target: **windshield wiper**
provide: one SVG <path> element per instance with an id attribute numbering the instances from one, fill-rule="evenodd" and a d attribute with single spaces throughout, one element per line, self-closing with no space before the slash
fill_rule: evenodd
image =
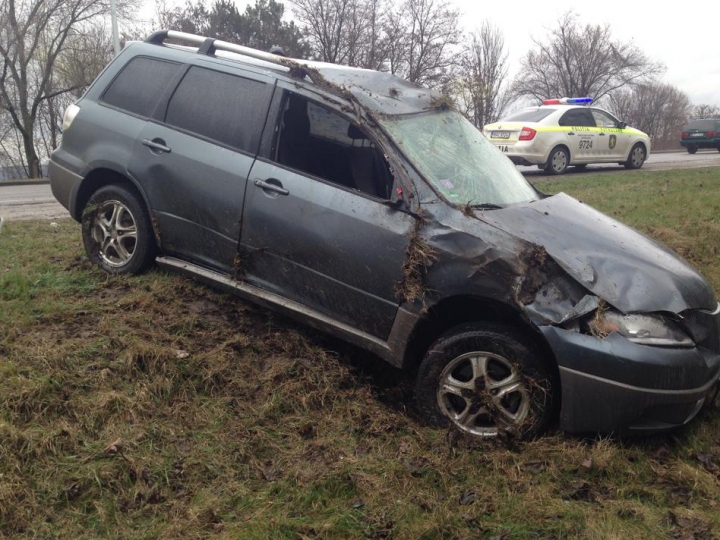
<path id="1" fill-rule="evenodd" d="M 482 203 L 480 204 L 475 204 L 469 205 L 472 207 L 470 208 L 479 209 L 486 209 L 490 210 L 497 209 L 501 209 L 505 207 L 492 203 Z"/>

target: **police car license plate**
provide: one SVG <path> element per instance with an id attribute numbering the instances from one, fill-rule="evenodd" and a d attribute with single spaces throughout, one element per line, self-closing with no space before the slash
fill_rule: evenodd
<path id="1" fill-rule="evenodd" d="M 491 138 L 496 139 L 507 139 L 511 136 L 509 131 L 494 131 L 492 132 L 491 133 Z"/>

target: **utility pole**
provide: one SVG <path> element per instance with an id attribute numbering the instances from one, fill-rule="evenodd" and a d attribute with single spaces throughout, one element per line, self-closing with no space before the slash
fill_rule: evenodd
<path id="1" fill-rule="evenodd" d="M 116 0 L 110 0 L 111 16 L 112 36 L 115 55 L 118 55 L 120 51 L 120 46 L 118 30 L 117 15 L 117 11 Z"/>

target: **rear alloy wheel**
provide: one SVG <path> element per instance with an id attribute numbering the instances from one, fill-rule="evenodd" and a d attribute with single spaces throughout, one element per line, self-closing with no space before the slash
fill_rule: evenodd
<path id="1" fill-rule="evenodd" d="M 691 147 L 687 147 L 687 152 L 690 154 L 695 154 L 698 150 L 698 148 L 694 146 L 689 146 Z"/>
<path id="2" fill-rule="evenodd" d="M 562 147 L 556 147 L 551 152 L 543 170 L 548 174 L 557 175 L 565 173 L 569 165 L 570 159 L 568 151 Z"/>
<path id="3" fill-rule="evenodd" d="M 416 391 L 416 407 L 429 424 L 439 426 L 451 425 L 467 434 L 479 437 L 496 437 L 500 431 L 522 438 L 529 438 L 544 431 L 554 416 L 553 392 L 556 386 L 552 372 L 537 352 L 512 329 L 488 325 L 472 325 L 457 328 L 444 336 L 431 346 L 419 369 Z"/>
<path id="4" fill-rule="evenodd" d="M 134 274 L 141 273 L 151 265 L 156 253 L 156 246 L 149 217 L 143 204 L 134 193 L 121 186 L 111 185 L 102 188 L 92 195 L 83 213 L 82 224 L 83 242 L 90 261 L 96 264 L 109 273 L 127 273 Z"/>
<path id="5" fill-rule="evenodd" d="M 624 165 L 628 169 L 640 169 L 643 165 L 646 159 L 646 152 L 645 148 L 642 144 L 638 143 L 632 149 L 627 160 Z"/>

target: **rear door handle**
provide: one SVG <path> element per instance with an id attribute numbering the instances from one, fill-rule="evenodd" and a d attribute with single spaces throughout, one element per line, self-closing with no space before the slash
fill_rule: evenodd
<path id="1" fill-rule="evenodd" d="M 272 179 L 265 181 L 258 179 L 254 180 L 254 185 L 262 189 L 267 192 L 267 191 L 279 194 L 284 196 L 289 195 L 289 191 L 283 188 L 279 181 Z"/>
<path id="2" fill-rule="evenodd" d="M 147 139 L 143 139 L 142 144 L 156 152 L 160 152 L 169 153 L 171 152 L 171 148 L 165 145 L 165 141 L 161 139 L 157 139 L 151 140 Z"/>

